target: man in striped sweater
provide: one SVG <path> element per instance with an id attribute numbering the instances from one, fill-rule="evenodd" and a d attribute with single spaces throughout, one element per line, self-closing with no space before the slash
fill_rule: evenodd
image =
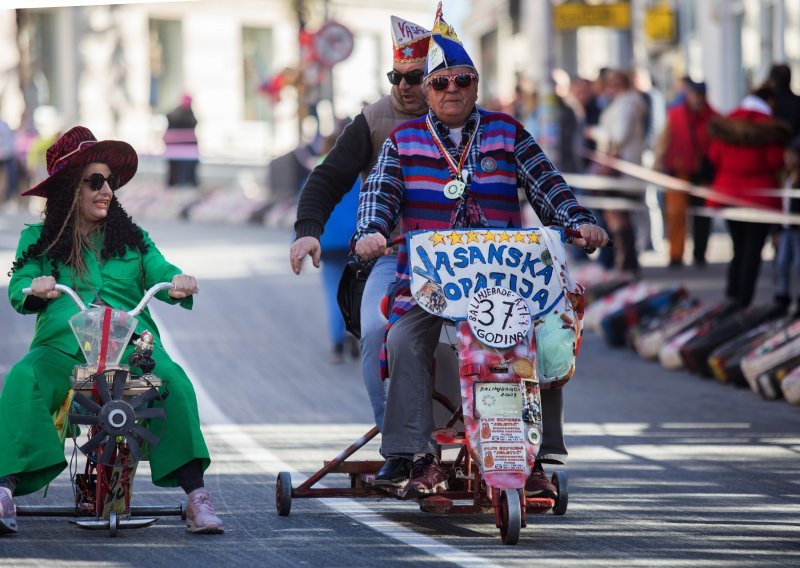
<path id="1" fill-rule="evenodd" d="M 402 231 L 472 227 L 521 227 L 521 218 L 517 189 L 521 186 L 543 224 L 568 227 L 581 232 L 574 244 L 590 248 L 604 246 L 609 238 L 588 210 L 579 205 L 567 184 L 530 135 L 518 122 L 508 115 L 476 108 L 478 73 L 452 28 L 442 20 L 440 3 L 429 46 L 423 90 L 431 107 L 427 115 L 398 126 L 383 144 L 375 166 L 361 189 L 357 230 L 352 242 L 356 254 L 364 260 L 379 258 L 387 251 L 387 239 L 399 224 Z M 392 459 L 412 461 L 409 481 L 403 485 L 406 498 L 421 497 L 444 489 L 447 476 L 437 460 L 432 434 L 434 428 L 431 396 L 433 355 L 443 321 L 419 308 L 408 288 L 407 253 L 402 246 L 398 253 L 398 273 L 385 347 L 387 375 L 391 377 L 382 433 L 382 451 Z M 543 440 L 536 466 L 525 488 L 528 496 L 555 496 L 556 488 L 546 477 L 540 463 L 564 463 L 567 453 L 563 439 L 563 401 L 560 390 L 543 391 Z M 402 485 L 395 480 L 377 476 L 377 485 Z"/>

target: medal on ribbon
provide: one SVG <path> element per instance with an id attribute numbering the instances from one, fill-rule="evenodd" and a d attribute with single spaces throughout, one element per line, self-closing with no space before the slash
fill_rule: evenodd
<path id="1" fill-rule="evenodd" d="M 440 153 L 447 163 L 450 171 L 454 179 L 445 184 L 443 191 L 444 195 L 449 199 L 454 200 L 461 198 L 466 192 L 468 180 L 468 171 L 464 167 L 469 152 L 478 130 L 478 124 L 476 124 L 469 140 L 465 145 L 457 164 L 446 149 L 436 133 L 428 115 L 426 118 L 426 125 Z"/>
<path id="2" fill-rule="evenodd" d="M 444 187 L 443 191 L 445 196 L 449 199 L 454 200 L 460 198 L 463 194 L 466 188 L 466 184 L 459 179 L 454 179 L 447 183 Z"/>

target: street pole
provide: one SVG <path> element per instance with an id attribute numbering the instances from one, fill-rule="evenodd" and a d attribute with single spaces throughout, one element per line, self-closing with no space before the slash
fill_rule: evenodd
<path id="1" fill-rule="evenodd" d="M 710 0 L 696 4 L 703 57 L 703 67 L 707 85 L 709 102 L 720 112 L 726 113 L 732 110 L 742 98 L 746 89 L 741 61 L 741 24 L 744 8 L 740 2 L 731 2 L 727 0 Z"/>
<path id="2" fill-rule="evenodd" d="M 556 156 L 560 139 L 560 129 L 558 103 L 555 93 L 552 75 L 554 63 L 554 36 L 552 28 L 553 16 L 553 8 L 551 0 L 537 0 L 532 3 L 532 20 L 535 26 L 534 33 L 530 34 L 530 53 L 535 54 L 537 71 L 538 111 L 538 132 L 537 141 L 544 151 L 557 161 L 561 157 Z"/>
<path id="3" fill-rule="evenodd" d="M 772 27 L 772 36 L 773 40 L 772 53 L 772 58 L 774 62 L 786 62 L 784 34 L 785 14 L 785 0 L 773 0 Z"/>

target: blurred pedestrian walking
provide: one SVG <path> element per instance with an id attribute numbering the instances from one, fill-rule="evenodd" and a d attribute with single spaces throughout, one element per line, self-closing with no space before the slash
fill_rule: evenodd
<path id="1" fill-rule="evenodd" d="M 180 103 L 177 107 L 167 114 L 167 128 L 163 138 L 166 146 L 165 152 L 168 162 L 168 171 L 167 186 L 198 186 L 197 169 L 199 162 L 198 143 L 195 130 L 198 123 L 192 108 L 192 96 L 184 94 Z"/>
<path id="2" fill-rule="evenodd" d="M 712 189 L 721 194 L 743 200 L 755 207 L 763 209 L 781 210 L 781 199 L 762 190 L 778 186 L 778 175 L 784 164 L 784 148 L 791 134 L 787 125 L 773 117 L 774 91 L 765 86 L 744 98 L 739 107 L 725 117 L 713 117 L 710 123 L 711 143 L 709 149 L 709 158 L 716 171 Z M 761 265 L 763 245 L 771 229 L 769 224 L 751 221 L 726 220 L 733 247 L 733 257 L 728 267 L 726 289 L 727 301 L 742 307 L 750 306 Z M 709 198 L 708 205 L 717 207 L 731 204 L 722 199 Z"/>
<path id="3" fill-rule="evenodd" d="M 328 316 L 329 335 L 332 347 L 331 354 L 331 363 L 344 363 L 346 351 L 357 357 L 358 350 L 354 342 L 349 350 L 344 348 L 353 338 L 346 334 L 345 325 L 338 303 L 337 296 L 340 281 L 349 259 L 350 245 L 350 238 L 355 231 L 360 187 L 360 178 L 356 177 L 355 183 L 335 207 L 327 221 L 320 239 L 321 254 L 321 272 Z M 333 148 L 340 131 L 328 137 L 325 149 L 325 154 Z"/>
<path id="4" fill-rule="evenodd" d="M 780 233 L 778 239 L 777 253 L 775 259 L 776 284 L 775 293 L 775 303 L 788 312 L 791 303 L 792 291 L 791 283 L 793 271 L 800 274 L 800 225 L 792 224 L 785 224 Z M 800 136 L 796 136 L 787 147 L 784 153 L 785 166 L 783 178 L 783 189 L 790 191 L 800 191 Z M 800 198 L 796 195 L 787 194 L 782 197 L 783 213 L 795 215 L 800 215 Z M 795 308 L 795 315 L 800 311 L 800 297 Z"/>
<path id="5" fill-rule="evenodd" d="M 767 82 L 767 85 L 775 91 L 775 103 L 774 114 L 775 118 L 786 122 L 792 131 L 792 136 L 800 135 L 800 96 L 794 93 L 791 89 L 791 68 L 785 64 L 777 64 L 772 66 Z"/>
<path id="6" fill-rule="evenodd" d="M 587 134 L 597 142 L 599 151 L 609 156 L 637 164 L 641 164 L 645 141 L 645 116 L 647 109 L 642 95 L 631 87 L 631 80 L 628 74 L 620 70 L 613 70 L 608 73 L 606 81 L 606 92 L 610 101 L 600 114 L 599 125 L 587 128 Z M 630 210 L 619 208 L 603 210 L 603 219 L 615 243 L 614 252 L 614 265 L 616 269 L 638 277 L 639 265 L 636 249 L 636 231 Z M 612 169 L 601 165 L 594 165 L 592 173 L 603 175 L 617 175 Z"/>
<path id="7" fill-rule="evenodd" d="M 4 120 L 0 119 L 0 204 L 2 204 L 7 200 L 11 199 L 16 195 L 17 187 L 18 172 L 15 148 L 15 141 L 14 132 Z"/>
<path id="8" fill-rule="evenodd" d="M 711 184 L 714 176 L 713 168 L 707 154 L 710 141 L 708 130 L 710 120 L 717 114 L 706 101 L 706 84 L 687 80 L 684 100 L 668 109 L 666 124 L 655 144 L 655 168 L 672 176 L 700 185 Z M 687 231 L 687 209 L 689 205 L 701 206 L 705 199 L 689 195 L 684 191 L 666 189 L 664 201 L 666 229 L 669 246 L 669 267 L 682 267 Z M 704 266 L 706 262 L 706 252 L 711 226 L 710 216 L 694 215 L 692 222 L 694 266 Z"/>

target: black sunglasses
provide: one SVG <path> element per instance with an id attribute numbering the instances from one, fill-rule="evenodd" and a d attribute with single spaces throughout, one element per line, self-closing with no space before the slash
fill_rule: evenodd
<path id="1" fill-rule="evenodd" d="M 461 73 L 453 76 L 448 76 L 446 75 L 433 77 L 429 82 L 432 88 L 437 91 L 443 91 L 447 89 L 451 81 L 455 83 L 458 88 L 468 88 L 477 77 L 475 74 L 469 73 Z"/>
<path id="2" fill-rule="evenodd" d="M 114 191 L 119 188 L 120 180 L 118 175 L 112 173 L 108 178 L 99 173 L 93 173 L 88 178 L 84 178 L 83 181 L 89 184 L 90 188 L 94 191 L 98 191 L 102 189 L 105 183 L 107 182 L 111 190 Z"/>
<path id="3" fill-rule="evenodd" d="M 407 73 L 403 73 L 393 70 L 387 73 L 387 76 L 391 84 L 397 86 L 399 85 L 404 78 L 408 85 L 418 85 L 422 82 L 423 72 L 420 70 L 415 70 Z"/>

